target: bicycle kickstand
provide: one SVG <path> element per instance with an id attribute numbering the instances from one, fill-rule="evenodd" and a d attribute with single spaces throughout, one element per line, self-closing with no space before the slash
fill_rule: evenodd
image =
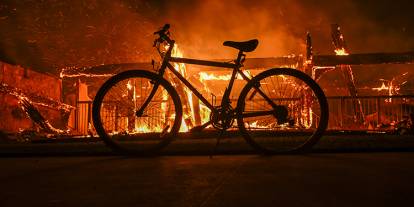
<path id="1" fill-rule="evenodd" d="M 209 157 L 211 158 L 209 159 L 212 159 L 214 154 L 215 154 L 219 144 L 220 144 L 220 140 L 223 138 L 224 134 L 224 132 L 227 130 L 220 130 L 220 133 L 218 137 L 217 138 L 216 144 L 215 145 L 211 152 Z"/>

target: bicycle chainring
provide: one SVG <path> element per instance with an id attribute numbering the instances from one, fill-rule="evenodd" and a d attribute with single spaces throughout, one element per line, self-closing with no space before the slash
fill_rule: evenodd
<path id="1" fill-rule="evenodd" d="M 234 121 L 234 109 L 230 106 L 224 108 L 220 106 L 214 108 L 216 109 L 212 111 L 210 115 L 210 119 L 214 128 L 218 130 L 225 130 L 229 128 L 233 125 Z"/>
<path id="2" fill-rule="evenodd" d="M 289 121 L 288 118 L 288 112 L 289 114 L 287 107 L 285 106 L 280 105 L 275 108 L 275 112 L 274 115 L 277 120 L 278 124 L 283 124 Z"/>

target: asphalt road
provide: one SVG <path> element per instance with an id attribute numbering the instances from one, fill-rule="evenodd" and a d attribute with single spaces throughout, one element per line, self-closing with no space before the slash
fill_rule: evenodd
<path id="1" fill-rule="evenodd" d="M 47 139 L 35 140 L 31 142 L 0 142 L 0 157 L 14 157 L 18 156 L 22 157 L 33 156 L 80 156 L 113 155 L 112 151 L 98 138 L 88 139 L 90 138 L 71 138 L 67 139 Z M 414 135 L 403 136 L 383 134 L 367 134 L 363 135 L 353 134 L 343 134 L 339 135 L 326 135 L 313 147 L 312 152 L 336 153 L 341 152 L 403 152 L 414 152 Z M 215 147 L 217 139 L 213 137 L 203 138 L 179 138 L 175 140 L 169 145 L 159 152 L 160 155 L 210 155 Z M 256 154 L 257 152 L 240 137 L 222 138 L 219 146 L 214 150 L 216 154 L 228 154 L 232 155 L 237 154 Z"/>
<path id="2" fill-rule="evenodd" d="M 290 155 L 266 157 L 255 155 L 224 155 L 216 156 L 211 159 L 207 156 L 164 156 L 149 158 L 131 158 L 111 156 L 33 157 L 0 157 L 0 184 L 0 207 L 18 206 L 164 206 L 316 206 L 413 206 L 414 190 L 413 184 L 414 172 L 414 152 L 366 152 L 362 153 L 313 153 L 305 155 Z"/>

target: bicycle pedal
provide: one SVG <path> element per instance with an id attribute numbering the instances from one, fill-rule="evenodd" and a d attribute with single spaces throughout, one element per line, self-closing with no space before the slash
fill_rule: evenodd
<path id="1" fill-rule="evenodd" d="M 205 127 L 201 126 L 196 126 L 192 128 L 188 131 L 191 133 L 198 133 L 202 131 Z"/>

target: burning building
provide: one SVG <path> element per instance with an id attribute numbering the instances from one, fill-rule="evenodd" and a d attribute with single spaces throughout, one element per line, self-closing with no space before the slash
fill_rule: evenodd
<path id="1" fill-rule="evenodd" d="M 49 123 L 52 123 L 54 127 L 65 129 L 68 123 L 69 114 L 73 107 L 62 102 L 62 81 L 58 77 L 24 68 L 6 63 L 0 61 L 0 77 L 1 81 L 0 90 L 0 107 L 1 116 L 0 129 L 9 132 L 16 132 L 28 129 L 37 129 L 39 126 L 50 133 L 60 132 Z M 36 111 L 31 111 L 34 105 L 37 108 Z M 43 115 L 38 117 L 39 113 Z"/>
<path id="2" fill-rule="evenodd" d="M 233 8 L 229 8 L 222 1 L 180 1 L 176 3 L 160 0 L 148 2 L 137 0 L 115 1 L 92 1 L 76 2 L 64 0 L 57 4 L 50 4 L 54 1 L 31 2 L 32 8 L 17 1 L 0 5 L 0 27 L 13 28 L 18 24 L 20 29 L 5 29 L 0 35 L 1 57 L 24 67 L 3 64 L 2 83 L 2 106 L 1 115 L 9 120 L 19 111 L 18 97 L 9 94 L 29 97 L 32 103 L 55 129 L 70 129 L 71 133 L 83 135 L 93 132 L 90 115 L 91 102 L 97 90 L 107 78 L 119 72 L 137 68 L 153 71 L 158 67 L 150 63 L 154 56 L 151 51 L 152 33 L 157 24 L 168 22 L 178 26 L 175 33 L 182 53 L 190 57 L 228 61 L 234 54 L 220 46 L 221 40 L 257 38 L 262 42 L 255 53 L 249 54 L 245 63 L 246 73 L 253 76 L 270 67 L 289 67 L 304 71 L 320 82 L 331 103 L 331 129 L 377 129 L 383 125 L 394 123 L 411 113 L 413 89 L 411 67 L 402 64 L 412 63 L 413 53 L 396 53 L 395 51 L 413 50 L 407 40 L 413 30 L 403 18 L 385 21 L 394 23 L 404 30 L 404 36 L 397 32 L 397 27 L 382 25 L 384 32 L 371 25 L 369 11 L 359 11 L 357 5 L 366 4 L 352 1 L 341 2 L 340 9 L 335 10 L 334 3 L 313 4 L 306 1 L 264 1 L 256 5 L 243 0 L 232 1 Z M 218 103 L 229 78 L 230 71 L 176 64 L 176 68 L 208 97 Z M 187 129 L 204 122 L 209 118 L 208 112 L 183 88 L 181 93 L 188 119 L 183 121 Z M 32 127 L 33 122 L 25 118 L 25 123 L 16 122 L 12 128 L 8 120 L 1 123 L 1 129 L 15 131 Z M 41 108 L 51 105 L 65 111 L 63 120 Z M 337 27 L 330 28 L 326 26 L 337 20 L 347 28 L 345 36 L 338 32 Z M 313 44 L 306 45 L 302 35 L 308 30 L 313 32 Z M 234 100 L 244 83 L 236 79 Z M 41 86 L 45 79 L 53 88 Z M 220 14 L 226 18 L 213 18 L 211 14 Z M 362 38 L 360 33 L 369 34 L 372 38 Z M 379 9 L 388 7 L 377 1 Z M 366 53 L 372 51 L 386 51 L 381 53 Z M 397 69 L 399 74 L 389 75 Z M 329 42 L 334 42 L 334 48 L 330 47 Z M 36 101 L 34 97 L 41 97 L 41 101 Z M 354 54 L 355 50 L 365 54 Z M 284 56 L 284 54 L 305 54 Z M 36 68 L 33 70 L 26 70 L 22 68 Z M 274 58 L 259 58 L 269 56 Z M 348 44 L 344 44 L 345 37 Z"/>

